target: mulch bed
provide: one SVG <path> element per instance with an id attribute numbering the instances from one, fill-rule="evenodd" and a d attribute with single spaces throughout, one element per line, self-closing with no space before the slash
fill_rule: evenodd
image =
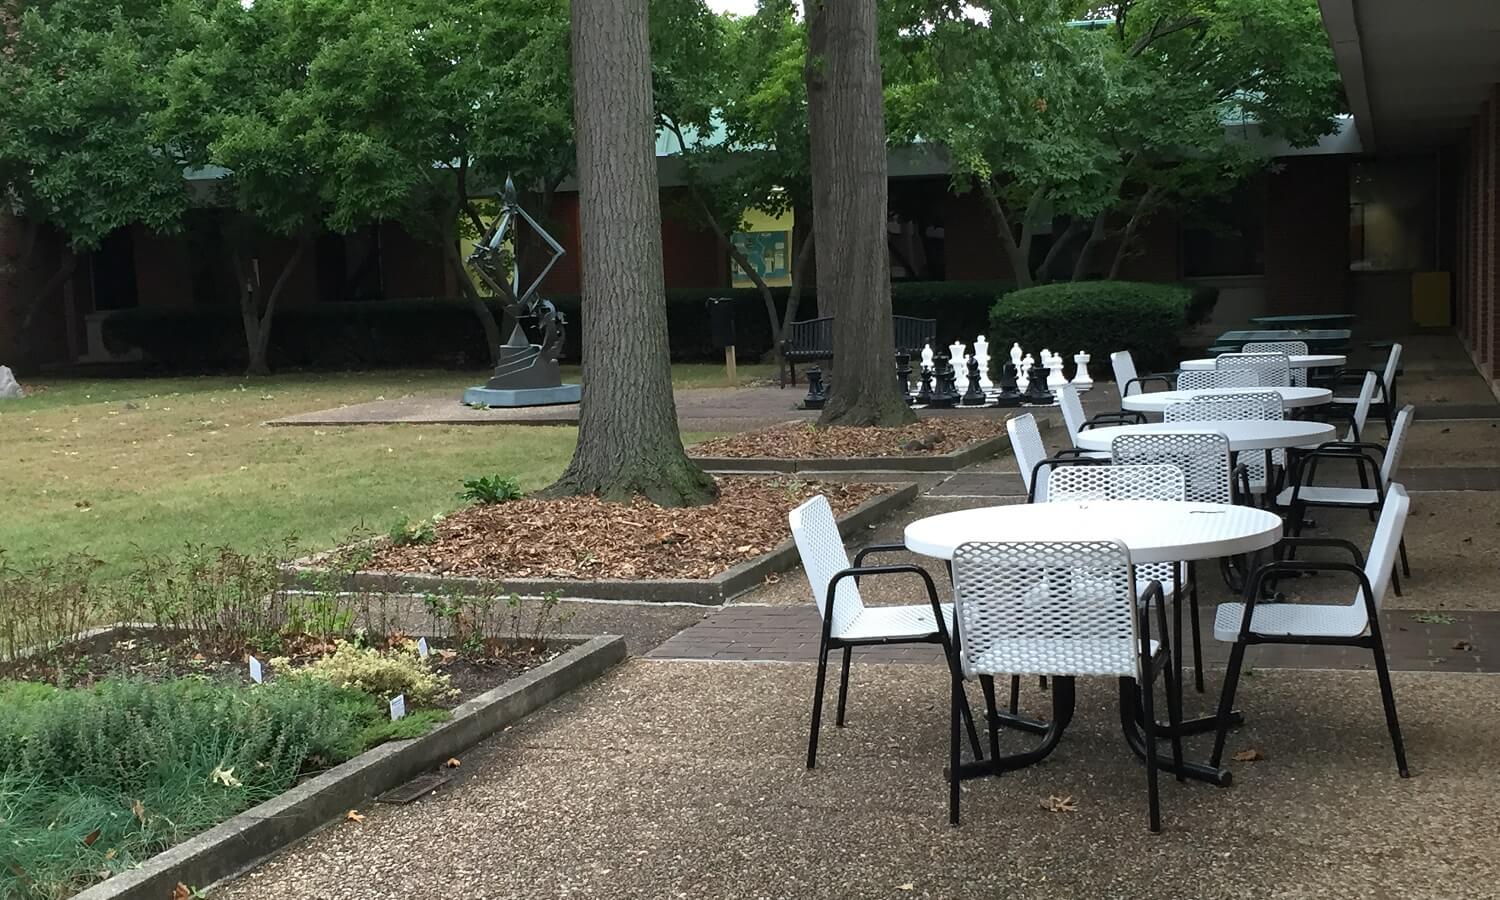
<path id="1" fill-rule="evenodd" d="M 791 478 L 719 477 L 720 498 L 712 505 L 671 509 L 659 507 L 638 496 L 631 504 L 610 504 L 591 497 L 544 500 L 529 499 L 465 509 L 435 524 L 436 538 L 428 544 L 380 547 L 367 567 L 378 571 L 498 578 L 619 579 L 706 579 L 766 553 L 791 537 L 786 513 L 814 494 L 825 494 L 837 515 L 851 510 L 872 496 L 892 490 L 890 485 L 806 482 Z"/>
<path id="2" fill-rule="evenodd" d="M 139 678 L 156 682 L 190 675 L 250 684 L 246 657 L 185 635 L 147 628 L 121 629 L 63 645 L 45 653 L 10 661 L 0 667 L 0 678 L 47 683 L 65 687 L 85 687 L 109 678 Z M 438 705 L 451 708 L 557 656 L 556 650 L 531 651 L 521 648 L 507 648 L 502 655 L 471 655 L 447 649 L 440 641 L 432 641 L 431 668 L 449 676 L 451 686 L 459 692 Z M 274 656 L 286 656 L 295 669 L 334 651 L 333 644 L 307 639 L 296 645 L 256 655 L 266 664 Z M 268 678 L 277 674 L 268 668 Z"/>
<path id="3" fill-rule="evenodd" d="M 970 445 L 1005 433 L 1004 419 L 992 416 L 947 417 L 940 421 L 929 420 L 898 427 L 815 427 L 809 423 L 794 422 L 705 441 L 689 448 L 690 455 L 705 458 L 761 458 L 794 459 L 867 458 L 938 455 L 958 451 Z"/>

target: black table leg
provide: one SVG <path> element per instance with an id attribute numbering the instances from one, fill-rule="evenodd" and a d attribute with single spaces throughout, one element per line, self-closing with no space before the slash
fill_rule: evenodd
<path id="1" fill-rule="evenodd" d="M 1054 677 L 1051 689 L 1053 713 L 1053 721 L 1046 724 L 1042 741 L 1037 747 L 1021 753 L 978 760 L 961 764 L 959 768 L 959 776 L 964 779 L 991 775 L 1032 765 L 1046 758 L 1056 748 L 1073 716 L 1075 701 L 1075 686 L 1073 677 Z M 1001 713 L 998 721 L 1005 722 L 1017 718 Z"/>
<path id="2" fill-rule="evenodd" d="M 1140 728 L 1141 713 L 1136 693 L 1137 689 L 1132 679 L 1121 678 L 1119 687 L 1120 719 L 1126 742 L 1137 756 L 1144 760 L 1146 756 L 1145 738 Z M 1181 773 L 1183 777 L 1205 782 L 1223 787 L 1231 784 L 1232 776 L 1229 770 L 1200 763 L 1184 761 Z M 1175 771 L 1171 756 L 1158 756 L 1156 768 L 1167 771 Z M 1208 719 L 1208 729 L 1216 728 L 1216 720 Z M 1185 730 L 1189 723 L 1184 723 Z"/>

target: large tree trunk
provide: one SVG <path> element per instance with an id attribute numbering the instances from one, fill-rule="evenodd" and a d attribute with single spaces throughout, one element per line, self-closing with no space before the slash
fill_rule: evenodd
<path id="1" fill-rule="evenodd" d="M 701 218 L 714 234 L 722 250 L 728 253 L 736 265 L 752 282 L 761 296 L 768 318 L 772 339 L 772 356 L 780 370 L 784 364 L 781 345 L 783 328 L 770 287 L 745 255 L 734 243 L 707 203 L 696 185 L 689 184 L 689 190 L 699 210 Z"/>
<path id="2" fill-rule="evenodd" d="M 1018 242 L 1003 203 L 992 185 L 986 184 L 983 191 L 995 223 L 997 234 L 1010 266 L 1017 288 L 1026 288 L 1034 285 L 1029 260 L 1029 249 Z"/>
<path id="3" fill-rule="evenodd" d="M 231 257 L 237 280 L 241 314 L 248 354 L 247 375 L 271 375 L 268 359 L 269 344 L 277 305 L 293 273 L 312 244 L 312 237 L 304 237 L 299 239 L 266 298 L 264 310 L 260 308 L 261 287 L 258 274 L 245 266 L 243 257 L 238 250 L 232 252 Z"/>
<path id="4" fill-rule="evenodd" d="M 1140 226 L 1149 214 L 1151 206 L 1155 199 L 1155 189 L 1151 188 L 1144 193 L 1137 203 L 1121 235 L 1120 241 L 1107 276 L 1109 280 L 1117 280 L 1121 272 L 1124 264 L 1129 257 Z"/>
<path id="5" fill-rule="evenodd" d="M 503 340 L 499 324 L 483 298 L 475 287 L 458 248 L 457 239 L 444 240 L 444 254 L 455 281 L 469 302 L 482 327 L 492 366 L 499 365 L 500 346 Z"/>
<path id="6" fill-rule="evenodd" d="M 574 109 L 580 209 L 583 381 L 577 449 L 566 471 L 548 491 L 550 495 L 596 494 L 605 499 L 623 501 L 638 493 L 665 507 L 711 502 L 718 495 L 714 480 L 689 460 L 681 444 L 672 392 L 665 303 L 648 26 L 647 0 L 573 0 L 571 8 Z"/>
<path id="7" fill-rule="evenodd" d="M 808 95 L 814 210 L 815 253 L 822 312 L 834 315 L 833 348 L 836 371 L 829 397 L 819 421 L 821 425 L 884 426 L 915 422 L 915 415 L 901 396 L 894 373 L 894 347 L 887 240 L 887 162 L 877 24 L 876 0 L 810 0 L 806 5 L 809 37 L 805 73 Z"/>

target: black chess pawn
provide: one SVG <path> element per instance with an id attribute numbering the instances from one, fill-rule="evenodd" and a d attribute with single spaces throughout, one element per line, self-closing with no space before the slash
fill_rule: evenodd
<path id="1" fill-rule="evenodd" d="M 933 373 L 931 368 L 923 367 L 921 373 L 921 381 L 919 391 L 915 398 L 917 403 L 922 405 L 926 405 L 930 403 L 933 393 Z"/>
<path id="2" fill-rule="evenodd" d="M 1048 370 L 1039 364 L 1034 364 L 1029 371 L 1029 382 L 1025 400 L 1029 405 L 1052 405 L 1055 400 L 1047 387 L 1046 382 Z"/>
<path id="3" fill-rule="evenodd" d="M 936 386 L 928 403 L 930 408 L 951 408 L 957 405 L 960 398 L 956 383 L 956 374 L 946 354 L 938 354 L 934 360 L 934 366 L 936 370 Z"/>
<path id="4" fill-rule="evenodd" d="M 1012 363 L 1004 363 L 1001 368 L 999 386 L 1000 392 L 996 399 L 996 407 L 1009 408 L 1019 407 L 1022 402 L 1022 397 L 1018 389 L 1017 374 L 1016 366 Z"/>
<path id="5" fill-rule="evenodd" d="M 823 375 L 819 367 L 813 366 L 805 373 L 808 385 L 808 393 L 804 399 L 803 404 L 803 409 L 823 409 L 827 398 L 827 388 L 824 382 Z"/>
<path id="6" fill-rule="evenodd" d="M 975 357 L 969 356 L 967 362 L 967 388 L 964 393 L 961 401 L 963 406 L 983 406 L 986 402 L 986 396 L 980 385 L 979 363 Z"/>
<path id="7" fill-rule="evenodd" d="M 902 396 L 907 402 L 911 402 L 910 380 L 912 372 L 910 354 L 900 350 L 896 355 L 898 386 Z"/>

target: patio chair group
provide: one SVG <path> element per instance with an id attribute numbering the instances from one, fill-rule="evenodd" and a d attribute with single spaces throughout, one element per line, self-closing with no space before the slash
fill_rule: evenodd
<path id="1" fill-rule="evenodd" d="M 1225 577 L 1242 590 L 1242 601 L 1219 604 L 1213 616 L 1213 638 L 1232 645 L 1218 707 L 1210 766 L 1220 765 L 1248 647 L 1263 644 L 1347 645 L 1371 651 L 1398 771 L 1409 775 L 1380 628 L 1379 610 L 1388 587 L 1400 593 L 1396 564 L 1409 576 L 1403 533 L 1411 501 L 1396 478 L 1413 408 L 1394 408 L 1401 345 L 1394 345 L 1383 371 L 1345 372 L 1329 380 L 1333 385 L 1358 381 L 1359 393 L 1335 400 L 1331 414 L 1349 425 L 1341 440 L 1236 462 L 1225 436 L 1192 423 L 1283 417 L 1281 395 L 1264 388 L 1292 385 L 1297 373 L 1288 360 L 1306 346 L 1257 344 L 1220 357 L 1212 370 L 1141 376 L 1123 350 L 1111 358 L 1122 397 L 1156 384 L 1180 390 L 1228 387 L 1234 391 L 1165 406 L 1164 421 L 1183 423 L 1183 431 L 1118 435 L 1105 453 L 1075 447 L 1083 429 L 1145 421 L 1143 414 L 1121 410 L 1088 418 L 1073 386 L 1061 388 L 1057 397 L 1071 447 L 1049 455 L 1036 419 L 1029 412 L 1006 421 L 1028 504 L 1078 500 L 1154 500 L 1262 505 L 1283 512 L 1287 530 L 1267 563 L 1251 568 L 1242 561 L 1224 561 Z M 959 546 L 951 561 L 952 603 L 944 602 L 928 570 L 909 563 L 870 565 L 877 554 L 906 553 L 904 545 L 865 546 L 850 561 L 828 501 L 815 496 L 790 513 L 791 528 L 822 623 L 807 758 L 807 768 L 815 767 L 829 655 L 842 650 L 835 725 L 845 725 L 852 648 L 880 644 L 931 643 L 943 648 L 952 687 L 948 770 L 950 822 L 959 822 L 962 735 L 976 757 L 999 759 L 999 729 L 1019 724 L 1017 700 L 1023 676 L 1059 679 L 1082 675 L 1116 677 L 1133 689 L 1145 745 L 1150 829 L 1160 830 L 1157 768 L 1181 774 L 1183 606 L 1189 615 L 1195 688 L 1204 692 L 1197 569 L 1193 562 L 1133 564 L 1124 543 L 1089 541 L 970 542 Z M 1303 537 L 1305 515 L 1317 508 L 1365 509 L 1378 524 L 1366 552 L 1345 539 Z M 865 605 L 859 580 L 897 574 L 918 577 L 927 595 L 908 606 Z M 1274 590 L 1279 582 L 1310 573 L 1344 575 L 1349 593 L 1315 602 L 1287 602 Z M 1354 467 L 1360 487 L 1317 484 L 1316 476 L 1336 466 Z M 984 699 L 986 740 L 981 738 L 964 688 L 976 680 Z M 1388 428 L 1384 444 L 1372 440 L 1367 420 L 1377 402 Z M 1006 675 L 1010 682 L 1009 711 L 999 709 L 994 679 Z M 1299 551 L 1330 548 L 1343 556 L 1333 562 L 1299 558 Z M 1157 723 L 1154 698 L 1158 683 L 1164 688 L 1168 723 Z M 1160 740 L 1170 741 L 1170 763 L 1157 759 Z"/>

